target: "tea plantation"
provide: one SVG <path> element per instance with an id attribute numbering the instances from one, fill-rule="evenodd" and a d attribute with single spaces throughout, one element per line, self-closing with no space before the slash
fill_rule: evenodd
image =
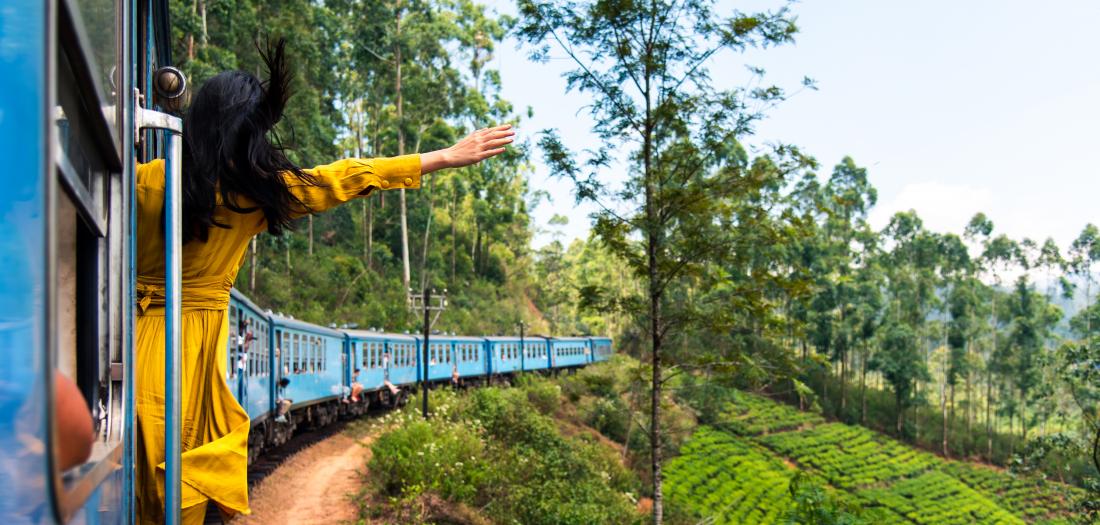
<path id="1" fill-rule="evenodd" d="M 823 418 L 756 395 L 739 392 L 730 395 L 714 427 L 700 427 L 666 468 L 669 502 L 709 522 L 739 524 L 784 523 L 794 502 L 787 485 L 798 470 L 804 471 L 836 498 L 857 501 L 875 523 L 987 525 L 1060 524 L 1069 523 L 1069 500 L 1078 489 L 1054 483 L 1038 483 L 981 465 L 949 460 L 913 448 L 866 428 L 826 422 Z"/>

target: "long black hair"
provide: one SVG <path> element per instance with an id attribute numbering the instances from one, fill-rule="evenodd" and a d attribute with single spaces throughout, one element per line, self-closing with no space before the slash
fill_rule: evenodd
<path id="1" fill-rule="evenodd" d="M 316 185 L 318 181 L 288 159 L 273 129 L 281 119 L 289 97 L 290 72 L 285 53 L 285 40 L 280 38 L 273 46 L 257 47 L 268 72 L 268 81 L 261 82 L 254 74 L 243 71 L 223 72 L 206 81 L 195 97 L 184 119 L 182 178 L 183 200 L 183 239 L 185 243 L 192 240 L 207 241 L 211 227 L 230 228 L 215 217 L 219 193 L 224 206 L 235 212 L 247 214 L 262 209 L 270 233 L 278 235 L 290 225 L 293 213 L 309 212 L 308 206 L 289 191 L 285 175 L 292 174 L 304 184 Z M 241 196 L 251 200 L 248 206 L 241 205 Z"/>

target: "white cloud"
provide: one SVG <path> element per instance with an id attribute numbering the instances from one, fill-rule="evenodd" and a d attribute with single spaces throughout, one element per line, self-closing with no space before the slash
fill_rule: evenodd
<path id="1" fill-rule="evenodd" d="M 947 184 L 936 181 L 905 184 L 897 194 L 889 198 L 881 199 L 869 214 L 869 221 L 875 229 L 883 229 L 895 213 L 901 211 L 915 210 L 927 229 L 941 233 L 952 232 L 960 234 L 974 214 L 980 211 L 988 212 L 993 201 L 991 189 L 964 185 Z"/>

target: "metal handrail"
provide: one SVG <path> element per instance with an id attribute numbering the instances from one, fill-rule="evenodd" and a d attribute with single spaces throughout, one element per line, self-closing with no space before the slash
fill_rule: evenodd
<path id="1" fill-rule="evenodd" d="M 182 193 L 181 189 L 182 167 L 182 119 L 167 114 L 138 107 L 136 113 L 137 129 L 159 129 L 165 131 L 165 143 L 167 152 L 165 162 L 165 268 L 165 466 L 165 507 L 164 512 L 166 525 L 179 525 L 182 502 L 181 467 L 181 307 L 182 287 L 181 283 L 182 225 Z"/>

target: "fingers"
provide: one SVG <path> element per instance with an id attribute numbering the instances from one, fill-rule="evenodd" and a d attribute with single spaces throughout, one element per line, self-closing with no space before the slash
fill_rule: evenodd
<path id="1" fill-rule="evenodd" d="M 478 129 L 473 133 L 478 135 L 490 133 L 496 134 L 497 133 L 506 131 L 512 128 L 512 124 L 504 124 L 493 127 L 489 127 Z"/>
<path id="2" fill-rule="evenodd" d="M 515 140 L 510 136 L 508 137 L 500 138 L 487 141 L 483 143 L 483 147 L 488 148 L 497 148 L 511 143 Z"/>
<path id="3" fill-rule="evenodd" d="M 498 155 L 506 151 L 506 148 L 498 148 L 485 151 L 480 155 L 481 159 L 482 160 Z"/>

